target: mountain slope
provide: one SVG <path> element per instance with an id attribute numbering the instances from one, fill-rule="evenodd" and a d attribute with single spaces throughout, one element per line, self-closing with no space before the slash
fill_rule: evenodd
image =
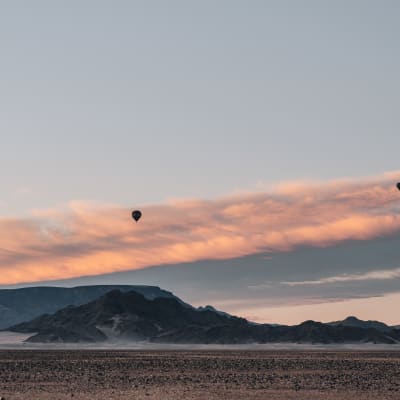
<path id="1" fill-rule="evenodd" d="M 233 317 L 227 317 L 212 311 L 199 311 L 186 305 L 174 298 L 156 298 L 152 300 L 146 298 L 142 295 L 135 291 L 125 292 L 114 290 L 87 304 L 76 307 L 71 306 L 63 309 L 52 315 L 44 315 L 29 322 L 20 324 L 10 329 L 17 332 L 39 332 L 29 341 L 62 341 L 66 342 L 85 341 L 99 341 L 108 339 L 155 340 L 163 335 L 181 331 L 189 327 L 200 329 L 223 325 L 240 325 L 247 324 L 246 320 Z"/>
<path id="2" fill-rule="evenodd" d="M 293 342 L 300 343 L 396 343 L 400 341 L 400 331 L 394 329 L 384 332 L 377 329 L 341 325 L 335 326 L 312 321 L 308 321 L 296 326 L 255 325 L 242 318 L 226 315 L 211 308 L 199 310 L 186 305 L 175 298 L 161 297 L 150 300 L 135 291 L 125 292 L 114 290 L 89 303 L 77 307 L 71 306 L 63 309 L 52 315 L 44 315 L 31 321 L 14 326 L 10 330 L 23 333 L 36 333 L 27 341 L 34 342 L 96 342 L 108 340 L 142 340 L 169 343 L 216 343 L 220 344 L 241 343 Z"/>
<path id="3" fill-rule="evenodd" d="M 176 298 L 173 294 L 155 286 L 133 285 L 98 285 L 96 286 L 82 286 L 70 288 L 58 287 L 30 287 L 18 289 L 0 289 L 0 329 L 22 322 L 27 321 L 46 313 L 53 313 L 69 305 L 80 305 L 85 304 L 93 300 L 114 289 L 120 290 L 124 292 L 133 290 L 144 295 L 147 299 L 153 299 L 159 297 L 165 297 Z"/>
<path id="4" fill-rule="evenodd" d="M 370 328 L 375 329 L 382 332 L 389 332 L 394 327 L 391 327 L 381 322 L 377 321 L 370 321 L 372 320 L 364 321 L 359 319 L 353 316 L 348 316 L 345 320 L 341 321 L 337 321 L 328 323 L 329 325 L 334 326 L 340 326 L 355 327 L 367 329 Z"/>

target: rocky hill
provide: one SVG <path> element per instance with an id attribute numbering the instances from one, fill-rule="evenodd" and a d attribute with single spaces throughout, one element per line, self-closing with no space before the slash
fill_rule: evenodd
<path id="1" fill-rule="evenodd" d="M 113 289 L 117 289 L 123 292 L 134 290 L 149 299 L 160 297 L 174 298 L 173 294 L 160 288 L 155 286 L 133 285 L 100 285 L 96 286 L 82 286 L 69 288 L 59 287 L 31 287 L 16 289 L 0 289 L 0 330 L 18 323 L 30 320 L 46 313 L 53 313 L 69 305 L 82 305 L 94 300 Z"/>
<path id="2" fill-rule="evenodd" d="M 184 332 L 189 329 L 193 332 L 216 326 L 245 326 L 249 323 L 245 319 L 222 315 L 214 311 L 205 310 L 199 311 L 195 308 L 189 307 L 177 299 L 170 297 L 149 299 L 136 291 L 123 292 L 119 290 L 114 290 L 87 304 L 75 307 L 69 306 L 51 315 L 46 314 L 29 322 L 19 324 L 11 328 L 12 331 L 25 333 L 38 332 L 29 341 L 50 342 L 85 342 L 102 341 L 108 339 L 131 340 L 154 340 L 171 337 L 175 338 L 174 333 Z"/>
<path id="3" fill-rule="evenodd" d="M 361 320 L 356 317 L 352 316 L 348 316 L 345 320 L 340 321 L 330 322 L 329 325 L 336 326 L 346 326 L 351 327 L 368 328 L 372 328 L 382 332 L 387 332 L 396 327 L 391 327 L 381 322 L 377 321 L 370 321 L 372 320 L 365 321 Z"/>
<path id="4" fill-rule="evenodd" d="M 23 333 L 34 333 L 27 341 L 32 342 L 98 342 L 110 340 L 139 340 L 168 343 L 208 343 L 223 344 L 246 343 L 290 342 L 301 343 L 400 343 L 400 331 L 393 329 L 383 332 L 376 328 L 326 324 L 310 321 L 294 326 L 279 326 L 263 324 L 253 324 L 242 318 L 234 317 L 217 311 L 211 307 L 199 310 L 184 304 L 175 297 L 160 297 L 149 299 L 135 291 L 123 292 L 119 290 L 114 290 L 85 305 L 67 307 L 51 315 L 44 315 L 31 321 L 13 326 L 10 330 Z"/>

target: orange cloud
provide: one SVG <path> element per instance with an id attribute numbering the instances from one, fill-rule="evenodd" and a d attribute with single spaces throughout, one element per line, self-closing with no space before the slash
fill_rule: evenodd
<path id="1" fill-rule="evenodd" d="M 344 240 L 364 240 L 400 231 L 400 195 L 394 184 L 400 177 L 400 173 L 391 173 L 378 177 L 359 180 L 343 180 L 324 183 L 296 182 L 284 184 L 265 192 L 245 193 L 209 201 L 195 200 L 180 200 L 161 205 L 143 207 L 143 219 L 136 225 L 130 218 L 130 209 L 111 205 L 104 206 L 81 202 L 72 202 L 63 210 L 35 210 L 30 219 L 0 219 L 0 284 L 59 279 L 144 268 L 155 265 L 187 262 L 204 259 L 227 259 L 265 251 L 290 251 L 299 246 L 329 246 Z"/>

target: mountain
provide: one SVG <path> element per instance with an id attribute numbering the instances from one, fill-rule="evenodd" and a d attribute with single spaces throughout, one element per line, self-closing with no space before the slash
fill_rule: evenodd
<path id="1" fill-rule="evenodd" d="M 385 332 L 372 328 L 363 328 L 352 326 L 346 326 L 342 325 L 334 326 L 331 325 L 313 321 L 306 321 L 296 326 L 293 326 L 285 333 L 285 327 L 278 327 L 277 329 L 283 330 L 283 334 L 287 341 L 296 342 L 320 343 L 324 344 L 335 343 L 376 343 L 395 344 L 400 343 L 400 332 L 393 330 Z"/>
<path id="2" fill-rule="evenodd" d="M 372 320 L 365 321 L 361 320 L 356 317 L 352 316 L 348 316 L 345 320 L 341 321 L 337 321 L 328 323 L 329 325 L 334 326 L 341 326 L 354 327 L 363 328 L 365 329 L 372 328 L 382 332 L 389 332 L 394 327 L 391 327 L 381 322 L 377 321 L 370 321 Z"/>
<path id="3" fill-rule="evenodd" d="M 164 337 L 171 337 L 175 334 L 190 329 L 194 331 L 216 326 L 239 326 L 248 324 L 246 320 L 234 317 L 227 317 L 213 311 L 198 311 L 194 308 L 188 307 L 176 298 L 168 297 L 158 297 L 151 300 L 136 291 L 123 292 L 119 290 L 114 290 L 87 304 L 75 307 L 69 306 L 51 315 L 46 314 L 29 322 L 20 324 L 11 328 L 12 331 L 24 333 L 37 332 L 29 341 L 52 342 L 56 341 L 67 342 L 89 342 L 102 341 L 107 339 L 134 340 L 156 340 Z"/>
<path id="4" fill-rule="evenodd" d="M 70 288 L 58 287 L 30 287 L 18 289 L 0 289 L 0 329 L 26 321 L 47 313 L 53 313 L 69 305 L 80 305 L 85 304 L 93 300 L 114 289 L 118 289 L 124 292 L 133 290 L 143 295 L 150 300 L 159 297 L 175 298 L 173 294 L 158 287 L 154 286 L 134 285 L 100 285 L 96 286 L 82 286 Z"/>
<path id="5" fill-rule="evenodd" d="M 206 311 L 211 311 L 227 317 L 232 317 L 232 315 L 228 313 L 218 310 L 212 306 L 210 305 L 205 305 L 207 306 L 203 306 L 197 307 L 197 311 L 201 311 L 199 312 Z"/>
<path id="6" fill-rule="evenodd" d="M 262 324 L 253 324 L 242 318 L 226 315 L 211 308 L 199 310 L 186 305 L 174 297 L 160 297 L 149 299 L 135 291 L 123 292 L 119 290 L 114 290 L 85 305 L 67 307 L 51 315 L 44 315 L 29 322 L 22 323 L 10 328 L 13 332 L 34 333 L 27 341 L 32 342 L 99 342 L 109 340 L 143 340 L 152 342 L 175 343 L 211 343 L 220 344 L 286 342 L 307 343 L 400 343 L 400 331 L 392 330 L 385 332 L 372 328 L 364 328 L 339 325 L 335 326 L 312 321 L 307 321 L 297 326 L 281 326 Z"/>

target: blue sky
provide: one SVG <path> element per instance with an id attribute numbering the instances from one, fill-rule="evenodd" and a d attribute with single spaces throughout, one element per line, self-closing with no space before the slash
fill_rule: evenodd
<path id="1" fill-rule="evenodd" d="M 398 168 L 397 150 L 400 144 L 398 111 L 400 56 L 398 50 L 400 5 L 395 1 L 241 1 L 68 1 L 25 1 L 10 1 L 2 3 L 0 17 L 0 176 L 2 184 L 1 214 L 18 215 L 34 208 L 45 208 L 78 199 L 131 205 L 163 202 L 168 198 L 214 197 L 240 190 L 250 190 L 259 184 L 307 178 L 321 179 L 371 175 Z"/>

